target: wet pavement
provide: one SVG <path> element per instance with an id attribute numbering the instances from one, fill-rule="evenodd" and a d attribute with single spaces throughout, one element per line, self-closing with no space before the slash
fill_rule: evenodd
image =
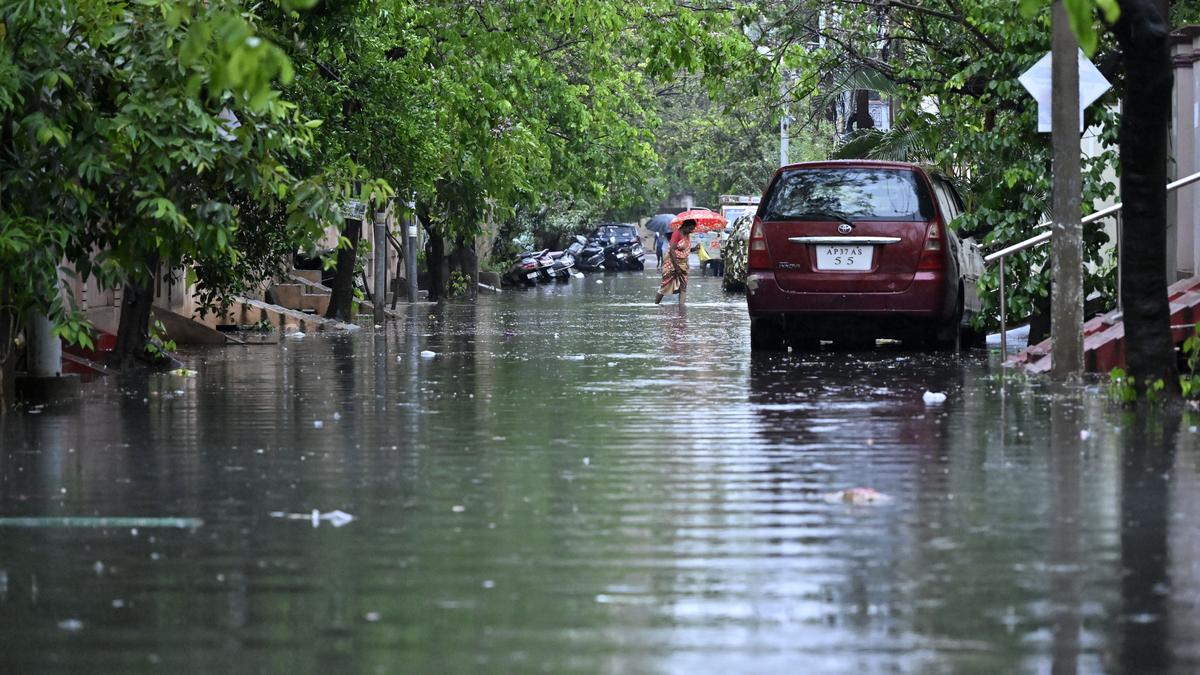
<path id="1" fill-rule="evenodd" d="M 1200 668 L 1200 461 L 1196 414 L 1160 412 L 1139 416 L 1109 406 L 1099 382 L 1061 392 L 1001 370 L 984 351 L 960 358 L 883 348 L 874 352 L 750 357 L 744 302 L 720 292 L 719 279 L 693 278 L 688 307 L 653 306 L 654 271 L 582 279 L 430 310 L 355 336 L 312 335 L 271 345 L 187 351 L 182 356 L 198 375 L 92 383 L 80 404 L 0 416 L 0 518 L 194 518 L 203 523 L 32 521 L 45 527 L 0 527 L 0 673 L 320 672 L 891 673 L 1190 673 Z M 844 498 L 855 487 L 885 495 L 867 504 Z M 312 511 L 353 516 L 339 527 Z M 926 391 L 947 395 L 943 404 L 926 404 Z"/>

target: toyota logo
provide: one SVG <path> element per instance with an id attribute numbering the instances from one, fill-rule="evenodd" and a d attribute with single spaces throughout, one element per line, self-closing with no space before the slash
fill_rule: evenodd
<path id="1" fill-rule="evenodd" d="M 852 231 L 852 226 L 848 224 L 840 224 L 838 228 L 839 233 L 844 234 L 848 234 Z"/>

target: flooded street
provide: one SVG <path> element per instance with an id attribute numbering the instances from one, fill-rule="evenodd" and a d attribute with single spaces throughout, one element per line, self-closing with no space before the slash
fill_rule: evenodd
<path id="1" fill-rule="evenodd" d="M 1200 670 L 1200 417 L 1162 412 L 1140 417 L 1109 405 L 1100 380 L 1064 393 L 1000 368 L 981 351 L 961 358 L 892 349 L 751 357 L 744 299 L 721 293 L 719 279 L 693 277 L 688 307 L 652 305 L 657 276 L 653 269 L 483 297 L 477 305 L 426 306 L 383 329 L 282 339 L 279 344 L 184 351 L 180 357 L 199 374 L 95 382 L 77 405 L 0 416 L 0 517 L 193 518 L 203 523 L 26 522 L 44 527 L 0 526 L 0 673 L 316 672 L 891 673 L 1192 673 Z M 341 527 L 319 516 L 337 510 L 354 517 Z M 925 403 L 925 392 L 945 393 L 945 403 Z"/>

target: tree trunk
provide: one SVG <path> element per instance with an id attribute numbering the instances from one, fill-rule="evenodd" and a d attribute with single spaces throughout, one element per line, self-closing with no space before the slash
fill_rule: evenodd
<path id="1" fill-rule="evenodd" d="M 0 311 L 0 412 L 11 406 L 15 403 L 15 372 L 16 350 L 15 338 L 19 327 L 16 316 L 11 311 Z"/>
<path id="2" fill-rule="evenodd" d="M 353 286 L 357 263 L 357 250 L 363 221 L 346 219 L 343 234 L 350 243 L 349 247 L 339 248 L 337 252 L 335 275 L 332 284 L 330 301 L 325 317 L 349 323 L 353 320 L 352 307 L 354 298 Z"/>
<path id="3" fill-rule="evenodd" d="M 855 106 L 854 121 L 856 129 L 866 129 L 875 128 L 876 124 L 870 113 L 869 104 L 870 90 L 861 90 L 855 90 Z"/>
<path id="4" fill-rule="evenodd" d="M 1166 246 L 1167 215 L 1166 200 L 1168 130 L 1173 81 L 1165 3 L 1157 0 L 1120 0 L 1121 18 L 1114 28 L 1122 53 L 1125 71 L 1125 87 L 1119 137 L 1123 214 L 1121 276 L 1128 373 L 1134 378 L 1139 392 L 1161 378 L 1168 393 L 1179 393 L 1176 358 L 1169 326 L 1170 318 L 1167 294 Z"/>
<path id="5" fill-rule="evenodd" d="M 434 302 L 440 302 L 448 299 L 447 294 L 449 275 L 444 239 L 441 235 L 430 231 L 428 239 L 429 247 L 427 251 L 427 264 L 429 275 L 429 299 Z"/>
<path id="6" fill-rule="evenodd" d="M 463 253 L 462 260 L 463 262 L 462 273 L 468 278 L 467 297 L 473 302 L 477 299 L 479 278 L 479 260 L 478 253 L 475 248 L 472 241 L 459 242 Z"/>
<path id="7" fill-rule="evenodd" d="M 460 238 L 455 242 L 455 249 L 450 258 L 451 268 L 459 273 L 467 281 L 463 296 L 473 301 L 476 299 L 478 286 L 478 260 L 474 250 L 464 239 Z"/>
<path id="8" fill-rule="evenodd" d="M 145 257 L 146 278 L 142 280 L 130 280 L 124 287 L 117 337 L 112 357 L 117 367 L 123 368 L 139 362 L 146 363 L 153 361 L 146 348 L 149 342 L 149 324 L 154 293 L 153 287 L 157 272 L 159 257 L 156 252 Z"/>

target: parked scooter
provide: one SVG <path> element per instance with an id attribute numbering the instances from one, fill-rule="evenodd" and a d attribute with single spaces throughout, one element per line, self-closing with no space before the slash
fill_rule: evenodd
<path id="1" fill-rule="evenodd" d="M 562 282 L 569 281 L 574 274 L 574 267 L 578 264 L 579 258 L 587 241 L 583 236 L 575 235 L 574 240 L 568 248 L 560 254 L 551 253 L 550 255 L 556 258 L 552 269 L 554 278 L 558 281 Z"/>
<path id="2" fill-rule="evenodd" d="M 547 270 L 550 279 L 561 282 L 565 282 L 570 280 L 572 276 L 572 271 L 575 265 L 575 258 L 566 251 L 560 251 L 547 254 L 550 264 Z"/>
<path id="3" fill-rule="evenodd" d="M 513 267 L 506 273 L 506 279 L 513 285 L 533 286 L 551 279 L 549 269 L 554 263 L 547 256 L 548 250 L 544 249 L 536 252 L 523 252 L 515 255 Z"/>
<path id="4" fill-rule="evenodd" d="M 575 237 L 583 241 L 583 245 L 577 257 L 576 265 L 580 270 L 587 271 L 596 271 L 605 269 L 605 255 L 606 243 L 596 238 L 590 239 L 580 236 Z"/>
<path id="5" fill-rule="evenodd" d="M 644 270 L 644 249 L 640 243 L 608 245 L 604 251 L 605 256 L 604 269 L 611 271 L 632 270 Z"/>

